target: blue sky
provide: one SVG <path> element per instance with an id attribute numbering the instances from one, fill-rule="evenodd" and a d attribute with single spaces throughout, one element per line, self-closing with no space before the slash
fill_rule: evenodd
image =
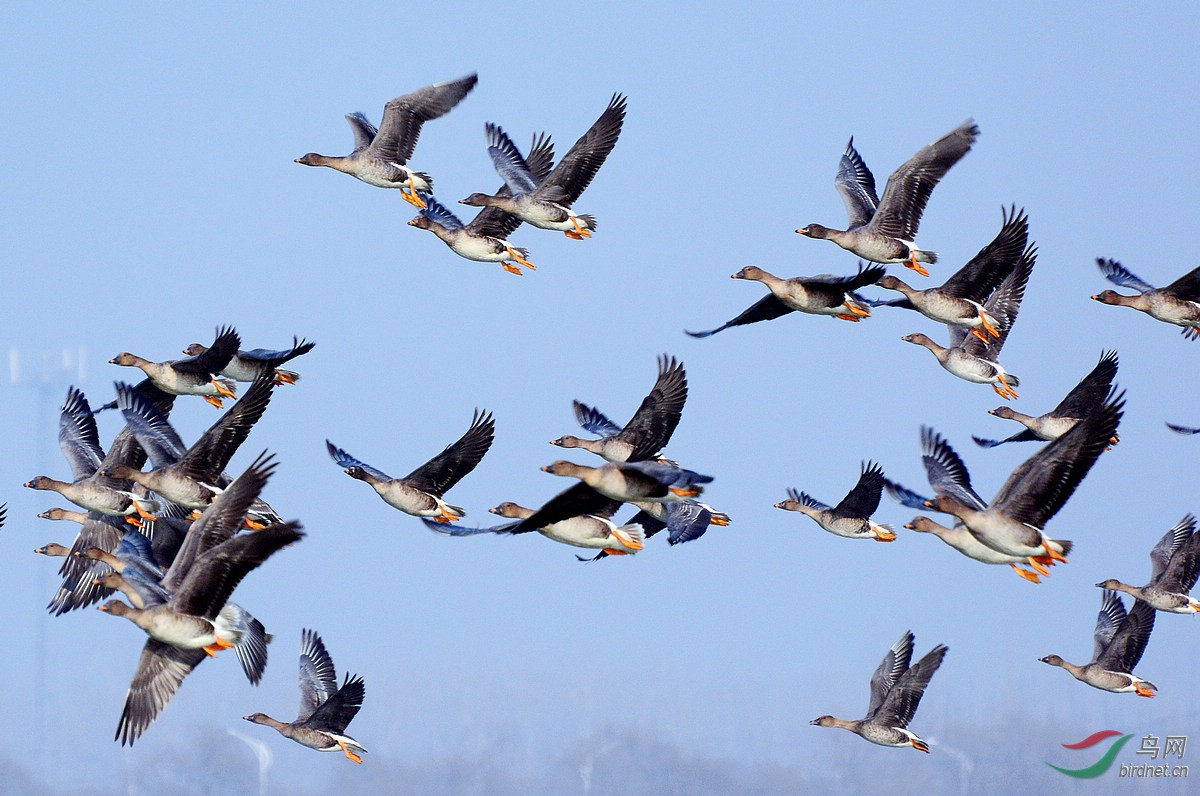
<path id="1" fill-rule="evenodd" d="M 446 792 L 502 792 L 501 783 L 550 783 L 546 770 L 600 757 L 593 792 L 641 792 L 612 778 L 666 748 L 693 769 L 706 761 L 749 789 L 770 771 L 787 783 L 840 782 L 862 766 L 905 787 L 959 787 L 968 760 L 973 791 L 1020 773 L 1034 790 L 1063 786 L 1042 761 L 1097 729 L 1196 735 L 1194 621 L 1162 615 L 1139 671 L 1162 688 L 1154 701 L 1100 693 L 1035 660 L 1050 653 L 1086 660 L 1103 577 L 1143 583 L 1149 547 L 1186 512 L 1197 512 L 1196 439 L 1172 435 L 1162 421 L 1199 425 L 1197 345 L 1141 314 L 1088 300 L 1106 286 L 1093 259 L 1110 256 L 1159 286 L 1195 266 L 1189 186 L 1196 184 L 1194 10 L 1139 12 L 1113 3 L 1042 18 L 1020 7 L 866 3 L 848 12 L 789 3 L 708 14 L 689 5 L 523 6 L 502 16 L 470 7 L 159 8 L 10 8 L 1 38 L 7 304 L 0 342 L 20 366 L 0 383 L 0 423 L 13 455 L 0 462 L 6 602 L 3 711 L 31 743 L 8 762 L 39 790 L 149 792 L 153 766 L 187 768 L 194 743 L 234 729 L 270 744 L 272 789 L 362 789 L 472 759 L 480 780 L 441 781 Z M 67 474 L 54 442 L 58 405 L 72 382 L 100 403 L 129 372 L 105 363 L 121 350 L 163 360 L 235 323 L 248 347 L 285 347 L 294 333 L 317 341 L 298 386 L 280 389 L 231 471 L 269 447 L 282 462 L 267 498 L 310 535 L 248 577 L 236 595 L 277 634 L 263 686 L 251 689 L 230 659 L 202 666 L 132 752 L 110 741 L 143 638 L 135 628 L 90 611 L 48 618 L 55 566 L 28 551 L 69 531 L 34 517 L 57 499 L 19 487 L 36 473 Z M 909 532 L 889 546 L 835 539 L 801 516 L 772 509 L 790 485 L 836 502 L 872 458 L 894 479 L 923 488 L 917 427 L 929 423 L 951 439 L 986 497 L 1035 449 L 1030 443 L 983 451 L 968 440 L 1017 430 L 984 413 L 1001 402 L 989 388 L 956 380 L 901 334 L 946 334 L 917 315 L 881 311 L 860 325 L 798 315 L 693 341 L 680 330 L 714 327 L 759 299 L 762 287 L 727 278 L 748 263 L 783 276 L 854 271 L 852 254 L 793 234 L 803 223 L 844 221 L 832 176 L 849 135 L 878 178 L 969 116 L 983 131 L 977 145 L 933 193 L 918 240 L 943 256 L 933 278 L 946 277 L 996 234 L 1006 204 L 1026 208 L 1040 259 L 1001 361 L 1023 380 L 1018 410 L 1045 412 L 1112 347 L 1129 400 L 1119 446 L 1103 458 L 1047 530 L 1078 545 L 1070 563 L 1038 587 Z M 443 539 L 390 508 L 327 459 L 325 437 L 389 473 L 408 472 L 465 431 L 475 406 L 496 412 L 496 443 L 478 469 L 449 494 L 480 523 L 502 499 L 537 505 L 568 484 L 537 471 L 562 453 L 545 441 L 574 431 L 570 400 L 580 398 L 625 421 L 654 381 L 656 355 L 667 351 L 687 364 L 691 393 L 669 454 L 715 479 L 707 496 L 735 522 L 677 549 L 656 538 L 640 556 L 580 566 L 569 549 L 538 537 Z M 405 226 L 414 212 L 397 194 L 291 161 L 308 151 L 344 155 L 353 141 L 342 115 L 360 109 L 376 122 L 388 98 L 476 70 L 480 84 L 452 114 L 427 126 L 413 158 L 447 203 L 499 184 L 484 148 L 483 123 L 500 123 L 521 146 L 545 129 L 562 155 L 619 91 L 630 97 L 623 137 L 577 208 L 598 216 L 598 234 L 584 243 L 525 226 L 512 236 L 539 269 L 520 278 L 457 257 L 431 235 Z M 339 667 L 365 676 L 368 701 L 350 730 L 371 752 L 363 768 L 294 745 L 238 718 L 255 710 L 291 718 L 300 628 L 318 628 Z M 909 627 L 920 654 L 939 642 L 951 649 L 911 727 L 935 746 L 931 756 L 887 750 L 807 725 L 817 715 L 861 716 L 878 658 Z M 172 418 L 189 441 L 218 416 L 201 401 L 180 401 Z M 912 512 L 885 501 L 877 518 L 902 526 Z M 253 763 L 230 750 L 232 775 L 253 777 Z M 119 419 L 104 416 L 101 438 L 115 434 Z M 1020 733 L 1035 717 L 1045 734 Z"/>

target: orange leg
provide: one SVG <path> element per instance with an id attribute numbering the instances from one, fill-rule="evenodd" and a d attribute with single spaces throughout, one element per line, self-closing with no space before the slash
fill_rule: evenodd
<path id="1" fill-rule="evenodd" d="M 427 207 L 427 203 L 420 197 L 416 189 L 412 176 L 410 175 L 408 182 L 409 189 L 408 193 L 401 189 L 402 198 L 417 208 L 423 209 Z"/>
<path id="2" fill-rule="evenodd" d="M 990 335 L 997 338 L 1000 337 L 1000 333 L 987 319 L 983 314 L 980 314 L 980 319 L 984 330 Z"/>
<path id="3" fill-rule="evenodd" d="M 928 745 L 921 740 L 916 738 L 910 740 L 911 745 L 916 749 L 923 752 L 928 753 L 930 752 Z"/>
<path id="4" fill-rule="evenodd" d="M 232 400 L 236 400 L 236 393 L 231 390 L 220 381 L 214 377 L 211 382 L 214 387 L 221 396 L 229 398 Z"/>
<path id="5" fill-rule="evenodd" d="M 692 488 L 686 488 L 682 489 L 676 488 L 670 488 L 669 492 L 681 497 L 694 497 L 700 494 L 699 490 Z"/>
<path id="6" fill-rule="evenodd" d="M 593 235 L 590 230 L 582 226 L 577 216 L 571 214 L 570 219 L 575 228 L 574 235 L 567 231 L 567 235 L 575 239 L 589 238 Z"/>
<path id="7" fill-rule="evenodd" d="M 1031 567 L 1039 574 L 1045 576 L 1049 576 L 1049 570 L 1038 561 L 1037 557 L 1029 557 L 1028 560 Z"/>
<path id="8" fill-rule="evenodd" d="M 276 369 L 275 374 L 275 385 L 290 384 L 296 384 L 296 378 L 281 370 Z"/>
<path id="9" fill-rule="evenodd" d="M 363 762 L 361 756 L 349 750 L 345 742 L 339 740 L 337 742 L 347 757 L 356 763 L 360 764 Z"/>
<path id="10" fill-rule="evenodd" d="M 848 309 L 851 314 L 863 317 L 871 317 L 871 312 L 869 308 L 859 306 L 853 302 L 847 301 L 844 306 Z"/>
<path id="11" fill-rule="evenodd" d="M 135 527 L 142 528 L 143 524 L 140 519 L 132 515 L 125 515 L 125 522 L 135 526 Z"/>
<path id="12" fill-rule="evenodd" d="M 1067 563 L 1067 558 L 1057 551 L 1047 542 L 1044 546 L 1048 556 L 1055 561 Z"/>
<path id="13" fill-rule="evenodd" d="M 979 339 L 986 344 L 990 342 L 988 336 L 977 328 L 972 328 L 970 333 Z"/>
<path id="14" fill-rule="evenodd" d="M 860 317 L 853 314 L 837 314 L 835 317 L 839 319 L 855 322 L 860 322 Z"/>
<path id="15" fill-rule="evenodd" d="M 249 530 L 261 530 L 267 527 L 264 523 L 254 520 L 253 520 L 248 517 L 244 519 L 243 527 Z"/>
<path id="16" fill-rule="evenodd" d="M 872 528 L 875 532 L 874 540 L 880 542 L 891 542 L 898 538 L 896 534 L 879 526 Z"/>
<path id="17" fill-rule="evenodd" d="M 508 247 L 507 251 L 511 258 L 521 265 L 523 265 L 532 270 L 536 270 L 536 266 L 524 258 L 512 247 Z"/>
<path id="18" fill-rule="evenodd" d="M 133 501 L 133 506 L 137 512 L 139 517 L 146 520 L 154 521 L 158 519 L 155 515 L 146 512 L 136 500 Z"/>
<path id="19" fill-rule="evenodd" d="M 1134 682 L 1135 692 L 1138 696 L 1152 698 L 1156 695 L 1154 691 L 1146 687 L 1140 682 Z"/>

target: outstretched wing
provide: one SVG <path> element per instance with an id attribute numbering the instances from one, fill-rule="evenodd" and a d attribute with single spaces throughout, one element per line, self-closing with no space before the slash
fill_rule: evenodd
<path id="1" fill-rule="evenodd" d="M 945 438 L 930 427 L 921 426 L 922 458 L 930 485 L 936 495 L 946 495 L 964 505 L 980 510 L 986 509 L 987 504 L 972 488 L 969 472 L 964 463 Z"/>
<path id="2" fill-rule="evenodd" d="M 401 165 L 406 164 L 411 157 L 419 138 L 424 123 L 443 116 L 456 106 L 474 87 L 477 82 L 477 75 L 473 73 L 457 80 L 437 83 L 393 99 L 386 104 L 381 125 L 369 148 L 371 156 Z"/>
<path id="3" fill-rule="evenodd" d="M 1182 300 L 1195 302 L 1200 301 L 1200 266 L 1187 273 L 1163 288 L 1163 293 Z"/>
<path id="4" fill-rule="evenodd" d="M 92 475 L 99 469 L 104 457 L 104 452 L 100 445 L 97 426 L 89 404 L 83 392 L 70 386 L 60 413 L 58 438 L 60 449 L 70 465 L 72 473 L 72 480 L 77 481 Z"/>
<path id="5" fill-rule="evenodd" d="M 601 437 L 611 437 L 620 433 L 622 429 L 596 408 L 591 407 L 576 400 L 573 404 L 576 417 L 580 425 L 584 430 Z"/>
<path id="6" fill-rule="evenodd" d="M 440 497 L 475 468 L 490 448 L 494 435 L 494 420 L 490 412 L 476 410 L 471 425 L 466 433 L 458 440 L 445 448 L 442 452 L 402 479 L 406 485 Z"/>
<path id="7" fill-rule="evenodd" d="M 873 718 L 877 721 L 891 727 L 906 728 L 916 711 L 933 675 L 940 666 L 949 647 L 943 645 L 938 645 L 905 672 L 887 694 L 880 708 Z"/>
<path id="8" fill-rule="evenodd" d="M 923 212 L 933 189 L 953 165 L 969 151 L 979 134 L 979 128 L 972 120 L 968 120 L 956 129 L 920 150 L 889 177 L 882 197 L 870 224 L 876 232 L 910 242 L 915 239 Z"/>
<path id="9" fill-rule="evenodd" d="M 113 740 L 120 740 L 122 745 L 132 745 L 157 717 L 173 697 L 187 676 L 208 655 L 201 649 L 182 649 L 164 643 L 150 637 L 145 644 L 129 689 L 115 735 Z"/>
<path id="10" fill-rule="evenodd" d="M 497 172 L 504 181 L 509 192 L 514 196 L 532 193 L 537 187 L 537 182 L 529 166 L 519 150 L 509 137 L 498 125 L 487 123 L 485 128 L 488 144 L 488 151 Z"/>
<path id="11" fill-rule="evenodd" d="M 914 635 L 911 630 L 905 633 L 888 651 L 873 674 L 870 683 L 871 694 L 869 706 L 866 715 L 868 719 L 874 716 L 882 706 L 888 694 L 909 668 L 913 651 Z"/>
<path id="12" fill-rule="evenodd" d="M 337 682 L 335 666 L 319 634 L 315 630 L 303 629 L 302 634 L 302 643 L 299 660 L 299 685 L 301 694 L 299 711 L 297 721 L 305 721 L 337 692 Z"/>
<path id="13" fill-rule="evenodd" d="M 386 481 L 394 480 L 389 475 L 377 469 L 354 457 L 346 451 L 336 446 L 327 439 L 326 443 L 328 453 L 337 464 L 344 469 L 357 467 L 378 479 Z"/>
<path id="14" fill-rule="evenodd" d="M 673 356 L 661 355 L 658 360 L 658 376 L 654 385 L 626 426 L 616 435 L 617 439 L 631 444 L 635 448 L 628 460 L 632 462 L 646 459 L 655 455 L 667 445 L 680 420 L 683 407 L 688 395 L 687 377 L 683 366 Z"/>
<path id="15" fill-rule="evenodd" d="M 1119 287 L 1128 287 L 1142 294 L 1155 289 L 1154 287 L 1134 274 L 1114 259 L 1096 258 L 1097 265 L 1106 279 Z"/>
<path id="16" fill-rule="evenodd" d="M 793 312 L 793 310 L 772 294 L 769 293 L 749 308 L 736 317 L 717 328 L 708 331 L 696 332 L 684 330 L 689 336 L 700 338 L 710 336 L 731 327 L 771 320 Z"/>
<path id="17" fill-rule="evenodd" d="M 360 676 L 347 674 L 341 688 L 339 689 L 312 713 L 305 723 L 310 728 L 339 734 L 343 733 L 360 709 L 365 697 L 365 684 Z"/>
<path id="18" fill-rule="evenodd" d="M 580 137 L 538 189 L 538 197 L 570 207 L 587 187 L 614 147 L 621 132 L 626 110 L 626 98 L 620 94 L 614 94 L 607 108 L 584 135 Z"/>
<path id="19" fill-rule="evenodd" d="M 1097 661 L 1102 667 L 1111 671 L 1131 673 L 1141 659 L 1154 625 L 1156 610 L 1148 604 L 1140 600 L 1135 600 L 1133 607 L 1121 620 L 1102 654 L 1097 657 Z"/>
<path id="20" fill-rule="evenodd" d="M 853 137 L 851 137 L 840 160 L 835 185 L 845 204 L 849 221 L 847 229 L 853 229 L 867 224 L 874 214 L 879 203 L 873 175 L 853 145 Z"/>
<path id="21" fill-rule="evenodd" d="M 940 293 L 983 303 L 992 292 L 1014 269 L 1028 243 L 1028 218 L 1024 210 L 1017 211 L 1014 204 L 1010 210 L 1004 211 L 1002 228 L 995 238 L 976 254 L 971 260 L 952 276 L 938 289 Z"/>
<path id="22" fill-rule="evenodd" d="M 885 480 L 881 467 L 876 463 L 869 461 L 863 464 L 859 480 L 855 486 L 832 511 L 838 517 L 869 518 L 878 507 L 880 501 Z"/>
<path id="23" fill-rule="evenodd" d="M 1118 367 L 1118 357 L 1116 351 L 1105 351 L 1096 365 L 1063 399 L 1049 414 L 1058 417 L 1084 418 L 1095 411 L 1103 404 L 1105 398 L 1110 392 Z"/>

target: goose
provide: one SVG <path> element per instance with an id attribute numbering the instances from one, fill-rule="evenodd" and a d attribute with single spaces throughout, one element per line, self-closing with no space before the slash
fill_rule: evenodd
<path id="1" fill-rule="evenodd" d="M 308 166 L 325 166 L 348 174 L 375 187 L 400 189 L 402 198 L 416 207 L 425 208 L 425 203 L 419 194 L 432 192 L 433 179 L 427 174 L 413 169 L 407 165 L 413 153 L 425 122 L 440 118 L 454 108 L 477 85 L 477 75 L 473 73 L 454 80 L 437 83 L 395 98 L 386 103 L 380 128 L 376 128 L 361 112 L 345 115 L 355 137 L 355 149 L 348 156 L 327 156 L 310 152 L 296 159 L 296 163 Z"/>
<path id="2" fill-rule="evenodd" d="M 956 515 L 982 543 L 1000 552 L 1032 559 L 1045 556 L 1066 562 L 1062 545 L 1046 536 L 1043 527 L 1064 505 L 1108 445 L 1123 415 L 1124 392 L 1108 397 L 1101 408 L 1035 454 L 1014 470 L 986 508 L 967 505 L 953 495 L 941 494 L 925 505 L 938 511 Z"/>
<path id="3" fill-rule="evenodd" d="M 1181 332 L 1188 339 L 1200 339 L 1200 267 L 1193 269 L 1165 287 L 1157 289 L 1135 275 L 1116 260 L 1097 258 L 1097 265 L 1108 280 L 1120 287 L 1128 287 L 1137 291 L 1137 295 L 1123 295 L 1111 290 L 1106 290 L 1090 298 L 1104 304 L 1130 307 L 1145 313 L 1160 321 L 1182 327 Z"/>
<path id="4" fill-rule="evenodd" d="M 845 204 L 849 218 L 848 229 L 843 231 L 812 223 L 795 231 L 799 234 L 816 239 L 827 239 L 869 261 L 879 263 L 902 263 L 926 277 L 929 272 L 920 263 L 937 263 L 937 253 L 916 247 L 915 239 L 924 210 L 933 189 L 953 165 L 971 149 L 979 134 L 979 127 L 970 118 L 954 130 L 920 150 L 889 176 L 882 199 L 877 199 L 874 178 L 850 140 L 840 160 L 835 185 Z"/>
<path id="5" fill-rule="evenodd" d="M 279 367 L 291 360 L 309 352 L 315 347 L 315 342 L 297 339 L 294 335 L 291 349 L 273 350 L 258 348 L 246 351 L 238 350 L 229 363 L 220 371 L 221 375 L 239 382 L 253 382 L 263 370 L 271 370 L 274 374 L 274 382 L 277 386 L 283 384 L 294 384 L 300 379 L 300 373 Z M 200 356 L 207 351 L 208 347 L 200 343 L 193 343 L 183 349 L 183 353 L 189 356 Z"/>
<path id="6" fill-rule="evenodd" d="M 991 440 L 972 436 L 973 441 L 982 447 L 993 447 L 1010 442 L 1040 440 L 1050 441 L 1057 438 L 1100 407 L 1111 389 L 1118 367 L 1118 357 L 1115 351 L 1103 351 L 1097 364 L 1050 412 L 1037 416 L 1030 416 L 1005 406 L 989 410 L 988 414 L 1005 419 L 1014 420 L 1024 426 L 1023 430 L 1003 440 Z M 1119 440 L 1115 434 L 1111 442 L 1115 445 Z"/>
<path id="7" fill-rule="evenodd" d="M 814 520 L 821 528 L 838 536 L 855 539 L 873 539 L 880 542 L 891 542 L 897 538 L 890 525 L 878 524 L 870 519 L 880 502 L 885 480 L 882 469 L 875 462 L 864 462 L 859 480 L 851 490 L 835 507 L 831 507 L 802 492 L 788 489 L 789 500 L 774 504 L 776 508 L 802 513 Z"/>
<path id="8" fill-rule="evenodd" d="M 1003 212 L 1003 228 L 990 243 L 940 287 L 921 290 L 913 288 L 895 276 L 885 275 L 875 284 L 882 288 L 901 292 L 904 298 L 887 301 L 867 301 L 872 306 L 893 306 L 917 311 L 937 322 L 967 329 L 985 344 L 992 338 L 1000 336 L 999 321 L 984 308 L 984 302 L 1016 266 L 1028 243 L 1028 219 L 1023 210 L 1017 212 L 1014 205 L 1011 211 Z"/>
<path id="9" fill-rule="evenodd" d="M 1066 661 L 1057 654 L 1039 658 L 1044 663 L 1063 668 L 1075 678 L 1095 688 L 1116 693 L 1135 693 L 1139 696 L 1154 697 L 1158 688 L 1151 682 L 1131 673 L 1142 657 L 1154 625 L 1156 610 L 1144 601 L 1136 600 L 1128 614 L 1116 591 L 1106 589 L 1102 594 L 1102 603 L 1095 629 L 1095 646 L 1091 663 L 1078 665 Z"/>
<path id="10" fill-rule="evenodd" d="M 579 240 L 591 237 L 596 228 L 594 216 L 574 213 L 570 208 L 592 181 L 614 147 L 620 134 L 626 111 L 626 97 L 615 93 L 607 108 L 585 134 L 581 136 L 551 173 L 543 178 L 535 174 L 511 140 L 500 127 L 490 123 L 485 126 L 489 154 L 507 189 L 496 195 L 474 193 L 460 201 L 464 205 L 497 208 L 541 229 L 563 231 L 568 237 Z"/>
<path id="11" fill-rule="evenodd" d="M 591 440 L 568 435 L 552 440 L 550 444 L 566 448 L 580 448 L 600 456 L 610 462 L 636 461 L 659 457 L 661 448 L 666 446 L 678 425 L 688 392 L 687 379 L 683 365 L 674 358 L 663 355 L 658 358 L 658 376 L 654 385 L 633 416 L 623 427 L 619 427 L 596 409 L 578 401 L 572 402 L 576 417 L 585 430 L 600 435 L 601 439 Z"/>
<path id="12" fill-rule="evenodd" d="M 365 682 L 361 676 L 346 674 L 342 686 L 338 688 L 335 666 L 321 638 L 315 631 L 304 629 L 302 633 L 299 682 L 301 694 L 300 708 L 297 719 L 288 723 L 277 720 L 263 713 L 255 713 L 242 718 L 247 721 L 272 727 L 284 736 L 306 747 L 325 752 L 342 751 L 349 760 L 362 764 L 362 754 L 368 752 L 358 741 L 346 734 L 346 728 L 360 710 L 365 697 Z"/>
<path id="13" fill-rule="evenodd" d="M 853 292 L 859 288 L 876 282 L 886 271 L 880 266 L 863 267 L 861 262 L 857 274 L 845 277 L 829 275 L 783 279 L 755 266 L 746 266 L 730 278 L 762 282 L 771 292 L 736 317 L 717 328 L 700 332 L 684 331 L 690 336 L 698 338 L 708 337 L 730 327 L 771 320 L 796 311 L 811 314 L 826 315 L 849 321 L 856 322 L 872 314 L 864 299 Z"/>
<path id="14" fill-rule="evenodd" d="M 507 535 L 536 531 L 547 538 L 566 545 L 603 550 L 608 554 L 621 555 L 642 550 L 645 536 L 642 526 L 636 523 L 616 524 L 609 517 L 620 505 L 615 501 L 593 513 L 571 517 L 536 528 L 529 527 L 522 521 L 534 515 L 536 511 L 507 500 L 490 509 L 490 513 L 517 521 L 487 528 L 465 528 L 454 525 L 441 524 L 426 518 L 421 519 L 433 532 L 453 536 L 465 536 L 487 533 Z"/>
<path id="15" fill-rule="evenodd" d="M 948 650 L 947 645 L 937 645 L 914 665 L 910 665 L 915 637 L 911 631 L 907 631 L 887 652 L 871 678 L 871 697 L 866 717 L 859 720 L 845 720 L 826 715 L 811 721 L 811 725 L 846 729 L 875 744 L 893 747 L 912 747 L 927 754 L 930 750 L 928 744 L 907 728 L 915 713 L 932 677 L 940 666 Z"/>
<path id="16" fill-rule="evenodd" d="M 965 556 L 987 564 L 1008 564 L 1017 575 L 1033 583 L 1040 583 L 1040 577 L 1050 574 L 1047 568 L 1055 563 L 1049 556 L 1023 556 L 1006 554 L 987 546 L 972 534 L 963 523 L 957 522 L 950 528 L 921 515 L 904 526 L 908 529 L 923 533 L 931 533 Z M 973 488 L 966 465 L 943 436 L 930 427 L 921 426 L 922 458 L 929 484 L 937 495 L 950 495 L 963 504 L 981 510 L 986 509 L 987 504 Z M 893 498 L 906 507 L 920 509 L 927 508 L 933 499 L 916 493 L 896 482 L 885 479 L 885 489 Z M 1064 557 L 1070 554 L 1073 543 L 1067 540 L 1052 540 L 1061 550 Z M 1017 565 L 1026 563 L 1033 567 L 1032 571 Z"/>
<path id="17" fill-rule="evenodd" d="M 388 505 L 412 516 L 434 518 L 438 521 L 448 523 L 456 521 L 466 514 L 463 508 L 446 503 L 443 499 L 444 494 L 477 466 L 491 446 L 494 435 L 494 420 L 491 413 L 476 410 L 470 427 L 460 439 L 449 445 L 439 454 L 403 478 L 394 478 L 356 458 L 326 439 L 327 450 L 331 458 L 351 477 L 369 484 Z"/>
<path id="18" fill-rule="evenodd" d="M 999 396 L 1012 400 L 1018 397 L 1014 387 L 1019 386 L 1019 379 L 999 364 L 998 357 L 1017 316 L 1028 279 L 1036 262 L 1036 247 L 1031 246 L 1026 249 L 1017 265 L 984 303 L 984 310 L 999 322 L 998 335 L 988 342 L 968 333 L 963 326 L 950 326 L 951 343 L 949 347 L 942 346 L 920 332 L 901 337 L 904 341 L 925 347 L 935 356 L 942 368 L 962 379 L 976 383 L 990 384 Z"/>
<path id="19" fill-rule="evenodd" d="M 110 364 L 140 368 L 155 387 L 170 395 L 200 395 L 209 403 L 219 409 L 223 407 L 222 398 L 236 399 L 235 385 L 232 380 L 215 375 L 222 371 L 236 353 L 240 345 L 240 338 L 232 327 L 219 328 L 213 344 L 201 355 L 173 361 L 154 362 L 128 352 L 123 352 L 109 360 Z"/>
<path id="20" fill-rule="evenodd" d="M 1152 573 L 1149 583 L 1141 587 L 1131 586 L 1115 579 L 1107 579 L 1097 584 L 1100 588 L 1124 592 L 1160 611 L 1185 614 L 1194 614 L 1200 612 L 1200 601 L 1189 594 L 1200 576 L 1200 533 L 1196 533 L 1196 521 L 1194 515 L 1188 514 L 1162 537 L 1151 551 Z"/>

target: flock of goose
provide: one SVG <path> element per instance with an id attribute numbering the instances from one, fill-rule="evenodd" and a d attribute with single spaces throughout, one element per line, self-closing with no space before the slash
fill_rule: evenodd
<path id="1" fill-rule="evenodd" d="M 155 361 L 124 352 L 109 362 L 142 370 L 143 382 L 116 385 L 116 400 L 94 411 L 84 393 L 71 387 L 60 413 L 59 443 L 72 472 L 69 482 L 38 475 L 25 486 L 58 493 L 85 511 L 52 508 L 39 516 L 81 525 L 71 545 L 48 543 L 37 552 L 62 558 L 63 582 L 48 606 L 56 614 L 92 605 L 119 591 L 129 602 L 109 598 L 99 609 L 129 619 L 148 634 L 116 730 L 121 744 L 132 744 L 152 724 L 195 666 L 231 647 L 252 684 L 263 677 L 271 634 L 247 609 L 229 600 L 240 581 L 271 556 L 305 537 L 298 522 L 284 520 L 261 496 L 277 465 L 266 451 L 236 478 L 224 471 L 281 385 L 297 383 L 300 374 L 282 367 L 315 346 L 297 338 L 289 349 L 243 351 L 237 331 L 223 327 L 210 345 L 191 344 L 182 359 Z M 833 242 L 863 259 L 854 275 L 781 278 L 749 265 L 732 278 L 761 282 L 770 292 L 737 317 L 694 338 L 800 311 L 860 323 L 881 306 L 913 310 L 950 329 L 947 347 L 918 332 L 903 339 L 928 349 L 948 372 L 1015 400 L 1020 380 L 998 362 L 1037 259 L 1027 216 L 1014 205 L 1004 212 L 999 234 L 938 288 L 918 289 L 885 272 L 884 264 L 903 264 L 925 277 L 940 258 L 915 242 L 921 217 L 935 186 L 975 143 L 980 129 L 970 120 L 916 153 L 890 176 L 880 199 L 872 174 L 850 140 L 834 180 L 849 213 L 846 231 L 810 224 L 797 233 Z M 661 530 L 671 545 L 693 541 L 731 517 L 698 499 L 712 479 L 666 458 L 664 450 L 678 427 L 689 389 L 683 364 L 664 354 L 652 387 L 627 423 L 618 426 L 596 407 L 575 401 L 575 415 L 589 438 L 561 435 L 551 444 L 595 454 L 605 461 L 596 467 L 560 459 L 541 469 L 576 482 L 536 509 L 505 500 L 490 511 L 508 521 L 487 528 L 461 525 L 464 509 L 447 501 L 447 493 L 479 464 L 493 443 L 494 418 L 478 409 L 464 435 L 404 477 L 394 478 L 327 440 L 328 455 L 348 476 L 366 483 L 389 505 L 447 536 L 537 532 L 557 542 L 598 551 L 589 560 L 637 553 Z M 795 488 L 775 507 L 805 514 L 827 532 L 850 539 L 896 540 L 894 529 L 873 519 L 885 490 L 905 507 L 934 509 L 955 519 L 951 527 L 919 515 L 904 527 L 935 535 L 975 562 L 1006 566 L 1036 584 L 1071 553 L 1072 541 L 1051 538 L 1045 528 L 1104 452 L 1117 443 L 1125 396 L 1114 384 L 1118 355 L 1105 351 L 1096 365 L 1054 409 L 1035 417 L 1002 406 L 991 413 L 1023 424 L 1023 430 L 999 442 L 975 438 L 983 448 L 1033 439 L 1050 442 L 1014 470 L 989 503 L 977 494 L 963 460 L 935 429 L 921 429 L 922 455 L 932 496 L 924 496 L 887 478 L 877 463 L 865 461 L 855 486 L 833 507 Z M 462 258 L 497 263 L 514 275 L 532 267 L 527 251 L 508 240 L 522 222 L 581 240 L 593 236 L 597 219 L 571 209 L 618 142 L 627 105 L 619 93 L 556 167 L 551 138 L 539 133 L 524 156 L 498 125 L 486 124 L 487 149 L 504 184 L 493 194 L 473 193 L 461 203 L 483 209 L 465 225 L 432 196 L 433 177 L 408 165 L 424 123 L 448 114 L 476 86 L 474 74 L 392 99 L 377 129 L 361 114 L 348 115 L 356 146 L 345 158 L 308 153 L 295 162 L 341 170 L 373 186 L 397 189 L 420 213 L 410 224 L 433 232 Z M 1152 577 L 1143 588 L 1105 579 L 1093 661 L 1081 667 L 1052 654 L 1040 659 L 1099 689 L 1153 696 L 1154 684 L 1134 674 L 1158 612 L 1198 613 L 1200 601 L 1188 595 L 1200 574 L 1200 535 L 1190 514 L 1169 531 L 1151 551 Z M 332 659 L 318 633 L 305 629 L 301 634 L 299 716 L 288 724 L 259 712 L 245 717 L 315 750 L 340 751 L 357 763 L 366 749 L 345 732 L 366 696 L 363 678 L 347 674 L 339 687 Z M 822 715 L 811 724 L 847 729 L 876 744 L 930 750 L 908 726 L 948 647 L 939 644 L 913 664 L 914 635 L 908 631 L 888 651 L 872 677 L 868 714 L 855 722 Z M 1108 289 L 1093 299 L 1131 307 L 1200 337 L 1200 268 L 1157 290 L 1112 260 L 1098 260 L 1103 275 L 1138 294 L 1126 297 Z M 225 398 L 237 401 L 194 443 L 186 446 L 168 420 L 178 396 L 194 395 L 223 410 Z M 101 446 L 94 414 L 117 409 L 127 423 L 106 450 Z M 858 292 L 869 286 L 900 292 L 901 299 L 873 299 Z M 635 511 L 619 524 L 614 518 L 626 503 Z M 1135 599 L 1128 612 L 1117 593 L 1123 590 Z M 250 385 L 238 400 L 237 382 Z"/>

